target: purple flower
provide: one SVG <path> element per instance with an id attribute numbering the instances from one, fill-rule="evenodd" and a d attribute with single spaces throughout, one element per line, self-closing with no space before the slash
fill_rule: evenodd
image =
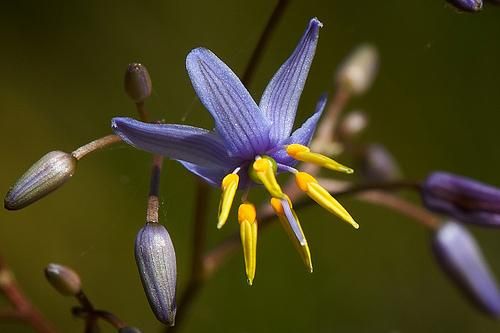
<path id="1" fill-rule="evenodd" d="M 443 172 L 434 172 L 424 181 L 422 189 L 422 197 L 425 206 L 430 210 L 448 215 L 462 222 L 486 226 L 500 227 L 500 189 L 477 181 L 472 179 L 449 173 Z"/>
<path id="2" fill-rule="evenodd" d="M 432 243 L 434 252 L 441 266 L 448 275 L 468 297 L 484 311 L 488 314 L 495 317 L 500 317 L 500 292 L 494 277 L 491 273 L 488 266 L 483 257 L 479 247 L 474 239 L 462 225 L 452 222 L 447 222 L 440 227 L 434 235 Z"/>
<path id="3" fill-rule="evenodd" d="M 204 48 L 196 48 L 189 53 L 186 60 L 186 67 L 194 88 L 200 100 L 212 116 L 216 128 L 212 131 L 192 126 L 173 124 L 152 124 L 140 122 L 130 118 L 113 118 L 111 127 L 124 141 L 140 149 L 165 156 L 178 161 L 187 169 L 214 186 L 220 186 L 222 190 L 218 227 L 222 227 L 226 221 L 237 189 L 247 189 L 254 184 L 263 184 L 272 197 L 281 201 L 284 211 L 290 212 L 286 217 L 294 231 L 292 235 L 301 247 L 307 247 L 307 243 L 293 211 L 291 201 L 281 189 L 275 177 L 278 172 L 293 172 L 300 188 L 325 208 L 357 228 L 357 224 L 341 205 L 309 175 L 294 168 L 298 161 L 310 162 L 337 171 L 352 173 L 352 169 L 346 167 L 325 156 L 310 151 L 308 147 L 320 116 L 326 104 L 326 97 L 321 97 L 312 116 L 303 123 L 301 127 L 292 132 L 298 104 L 315 52 L 322 23 L 314 17 L 309 23 L 295 50 L 275 74 L 267 86 L 258 105 L 233 71 L 212 52 Z M 248 218 L 253 214 L 245 214 L 246 218 L 240 217 L 241 235 L 245 254 L 249 284 L 252 280 L 255 270 L 256 220 Z M 254 205 L 243 203 L 248 208 Z M 302 253 L 309 253 L 307 248 Z M 253 229 L 250 233 L 249 224 Z"/>
<path id="4" fill-rule="evenodd" d="M 446 0 L 457 8 L 463 10 L 463 11 L 474 12 L 481 10 L 483 6 L 482 0 Z"/>

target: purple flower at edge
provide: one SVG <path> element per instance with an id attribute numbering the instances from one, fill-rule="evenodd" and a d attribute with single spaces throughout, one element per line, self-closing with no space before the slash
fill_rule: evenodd
<path id="1" fill-rule="evenodd" d="M 423 203 L 429 210 L 448 215 L 461 222 L 493 227 L 500 227 L 500 189 L 466 177 L 444 172 L 434 172 L 427 177 L 423 184 L 422 193 Z"/>
<path id="2" fill-rule="evenodd" d="M 440 227 L 434 235 L 432 242 L 433 250 L 441 266 L 448 275 L 466 295 L 486 313 L 496 318 L 500 317 L 500 293 L 496 281 L 483 257 L 480 249 L 472 235 L 464 227 L 457 223 L 453 222 L 447 222 Z"/>

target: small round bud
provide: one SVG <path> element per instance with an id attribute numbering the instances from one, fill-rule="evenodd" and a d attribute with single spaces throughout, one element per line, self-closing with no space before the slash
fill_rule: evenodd
<path id="1" fill-rule="evenodd" d="M 76 272 L 69 268 L 65 266 L 53 263 L 48 265 L 45 269 L 45 275 L 50 284 L 61 294 L 67 296 L 74 296 L 81 291 L 81 281 L 79 276 Z"/>
<path id="2" fill-rule="evenodd" d="M 118 333 L 141 333 L 141 332 L 138 328 L 132 327 L 123 327 L 118 330 Z"/>
<path id="3" fill-rule="evenodd" d="M 355 95 L 360 95 L 368 90 L 375 78 L 378 68 L 378 54 L 376 48 L 373 46 L 364 44 L 358 47 L 348 56 L 338 70 L 336 77 L 336 81 L 338 85 L 348 90 Z"/>
<path id="4" fill-rule="evenodd" d="M 339 134 L 342 139 L 345 140 L 351 139 L 359 134 L 367 127 L 368 123 L 368 119 L 365 113 L 360 111 L 352 111 L 345 116 L 342 120 L 339 130 Z"/>
<path id="5" fill-rule="evenodd" d="M 125 90 L 127 94 L 134 102 L 138 103 L 142 102 L 151 95 L 152 89 L 152 85 L 151 81 L 150 76 L 145 66 L 139 63 L 133 63 L 129 65 L 125 74 L 124 84 Z"/>
<path id="6" fill-rule="evenodd" d="M 144 290 L 148 299 L 150 305 L 157 319 L 163 323 L 172 326 L 174 325 L 176 312 L 176 281 L 177 275 L 175 251 L 170 237 L 165 227 L 158 223 L 152 222 L 148 222 L 139 232 L 136 238 L 135 245 L 135 257 Z"/>
<path id="7" fill-rule="evenodd" d="M 361 157 L 360 166 L 360 175 L 366 180 L 370 182 L 378 182 L 395 180 L 400 177 L 401 173 L 400 169 L 396 161 L 392 155 L 383 145 L 377 144 L 370 144 L 364 151 Z"/>
<path id="8" fill-rule="evenodd" d="M 4 199 L 4 207 L 9 210 L 17 210 L 23 208 L 36 201 L 63 185 L 66 181 L 72 177 L 76 170 L 77 160 L 70 154 L 60 151 L 52 151 L 45 155 L 39 160 L 27 171 L 21 177 L 11 188 Z"/>
<path id="9" fill-rule="evenodd" d="M 450 3 L 457 8 L 464 11 L 472 12 L 476 12 L 481 10 L 483 6 L 482 0 L 446 0 Z"/>

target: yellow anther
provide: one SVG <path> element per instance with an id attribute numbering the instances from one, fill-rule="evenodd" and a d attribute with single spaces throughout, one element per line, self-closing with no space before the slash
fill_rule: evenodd
<path id="1" fill-rule="evenodd" d="M 354 173 L 353 169 L 345 166 L 324 155 L 312 152 L 310 150 L 308 147 L 298 144 L 291 144 L 286 147 L 287 154 L 293 158 L 300 161 L 312 163 L 335 171 L 343 172 L 349 174 Z"/>
<path id="2" fill-rule="evenodd" d="M 222 182 L 221 186 L 222 192 L 219 207 L 218 221 L 217 228 L 220 229 L 226 222 L 238 187 L 239 181 L 239 177 L 236 173 L 232 173 L 225 176 Z"/>
<path id="3" fill-rule="evenodd" d="M 272 161 L 267 157 L 263 157 L 255 161 L 252 166 L 253 175 L 263 184 L 271 195 L 272 196 L 278 198 L 284 198 L 284 194 L 281 189 L 281 188 L 276 179 L 274 166 Z"/>
<path id="4" fill-rule="evenodd" d="M 304 172 L 297 172 L 296 175 L 296 182 L 299 188 L 306 193 L 309 197 L 315 201 L 325 209 L 341 218 L 352 225 L 352 226 L 358 230 L 359 226 L 354 220 L 351 216 L 342 206 L 337 200 L 330 195 L 328 191 L 321 186 L 314 177 Z"/>
<path id="5" fill-rule="evenodd" d="M 285 230 L 289 238 L 301 257 L 308 270 L 312 273 L 313 269 L 310 251 L 298 219 L 290 204 L 290 209 L 293 215 L 294 221 L 289 221 L 285 213 L 282 202 L 287 199 L 281 199 L 271 198 L 271 205 L 279 219 L 280 223 Z M 303 237 L 302 245 L 292 227 L 292 223 L 295 223 Z"/>
<path id="6" fill-rule="evenodd" d="M 256 265 L 257 230 L 257 227 L 255 206 L 249 203 L 245 203 L 240 205 L 238 212 L 238 219 L 240 226 L 240 235 L 242 243 L 244 255 L 246 273 L 248 284 L 252 286 L 255 275 Z"/>

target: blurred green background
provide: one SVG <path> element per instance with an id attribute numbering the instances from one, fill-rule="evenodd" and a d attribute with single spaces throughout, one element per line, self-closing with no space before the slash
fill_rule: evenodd
<path id="1" fill-rule="evenodd" d="M 276 1 L 91 1 L 3 1 L 0 16 L 1 63 L 0 96 L 0 143 L 1 159 L 0 188 L 3 194 L 28 166 L 48 151 L 58 149 L 68 151 L 109 132 L 111 116 L 134 116 L 135 109 L 123 92 L 123 75 L 128 62 L 139 61 L 147 66 L 151 74 L 155 93 L 146 106 L 155 118 L 212 128 L 211 118 L 196 99 L 184 67 L 185 56 L 193 47 L 207 46 L 220 56 L 235 72 L 241 74 Z M 250 89 L 257 100 L 270 77 L 293 49 L 310 17 L 317 16 L 324 23 L 314 63 L 301 101 L 298 121 L 310 115 L 319 94 L 332 88 L 333 73 L 344 56 L 359 43 L 367 41 L 377 45 L 381 58 L 380 74 L 369 93 L 350 102 L 348 109 L 363 109 L 370 115 L 370 125 L 362 140 L 381 142 L 395 154 L 408 178 L 420 179 L 433 169 L 445 169 L 500 185 L 499 169 L 500 73 L 500 7 L 487 6 L 481 14 L 461 14 L 440 0 L 398 1 L 361 1 L 292 1 L 276 30 Z M 252 288 L 246 285 L 241 253 L 235 254 L 203 289 L 181 331 L 186 332 L 476 332 L 495 332 L 500 324 L 475 311 L 436 266 L 430 252 L 428 231 L 412 221 L 389 211 L 345 198 L 341 200 L 362 226 L 358 233 L 317 207 L 300 212 L 313 255 L 315 274 L 308 274 L 280 228 L 273 227 L 259 237 L 257 278 Z M 72 318 L 69 312 L 74 300 L 60 296 L 46 284 L 42 271 L 49 261 L 72 265 L 82 276 L 85 290 L 99 308 L 109 309 L 144 332 L 159 332 L 161 326 L 154 318 L 144 296 L 133 258 L 133 245 L 136 232 L 143 225 L 151 156 L 122 145 L 84 158 L 74 179 L 55 194 L 19 212 L 0 211 L 0 254 L 7 259 L 28 296 L 62 332 L 82 332 L 82 321 Z M 194 178 L 175 162 L 168 162 L 163 172 L 161 222 L 167 226 L 176 246 L 178 265 L 178 290 L 182 291 L 189 273 Z M 496 230 L 473 229 L 495 273 L 500 274 L 500 233 Z M 222 231 L 215 231 L 218 190 L 212 190 L 208 244 L 209 248 L 239 227 L 231 220 Z M 0 322 L 0 332 L 31 332 L 30 328 Z M 103 332 L 114 331 L 103 323 Z"/>

